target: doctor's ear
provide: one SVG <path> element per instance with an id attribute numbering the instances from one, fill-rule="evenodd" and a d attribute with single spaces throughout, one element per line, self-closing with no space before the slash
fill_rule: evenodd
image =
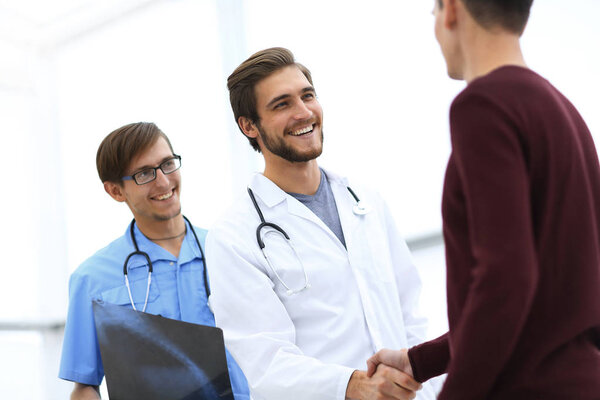
<path id="1" fill-rule="evenodd" d="M 258 134 L 259 133 L 255 123 L 249 118 L 248 117 L 240 116 L 238 119 L 238 124 L 243 133 L 247 136 L 251 138 L 257 138 Z"/>
<path id="2" fill-rule="evenodd" d="M 106 192 L 115 200 L 119 202 L 124 202 L 126 199 L 123 193 L 123 187 L 120 185 L 116 183 L 108 181 L 107 181 L 103 184 Z"/>

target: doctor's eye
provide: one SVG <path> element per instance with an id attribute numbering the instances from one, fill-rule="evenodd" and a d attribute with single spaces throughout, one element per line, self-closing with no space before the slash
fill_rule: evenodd
<path id="1" fill-rule="evenodd" d="M 154 178 L 155 169 L 146 169 L 141 171 L 140 171 L 135 174 L 135 179 L 139 182 L 143 182 Z"/>
<path id="2" fill-rule="evenodd" d="M 277 103 L 273 108 L 274 110 L 283 108 L 284 107 L 288 104 L 286 101 L 282 101 L 284 102 Z"/>
<path id="3" fill-rule="evenodd" d="M 175 171 L 180 168 L 181 164 L 181 157 L 176 155 L 175 156 L 167 160 L 160 164 L 160 168 L 163 172 L 165 174 L 169 174 Z"/>
<path id="4" fill-rule="evenodd" d="M 171 160 L 168 160 L 161 164 L 161 169 L 164 171 L 168 172 L 175 169 L 175 162 L 172 158 Z"/>

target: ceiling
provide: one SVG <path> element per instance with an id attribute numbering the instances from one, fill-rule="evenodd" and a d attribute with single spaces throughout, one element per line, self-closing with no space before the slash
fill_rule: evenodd
<path id="1" fill-rule="evenodd" d="M 168 0 L 104 0 L 100 1 L 88 0 L 0 0 L 0 39 L 19 46 L 30 46 L 43 48 L 56 47 L 69 42 L 86 33 L 137 10 L 158 2 Z"/>

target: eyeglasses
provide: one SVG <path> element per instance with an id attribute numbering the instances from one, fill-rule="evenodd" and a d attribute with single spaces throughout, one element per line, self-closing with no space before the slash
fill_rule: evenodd
<path id="1" fill-rule="evenodd" d="M 151 168 L 147 168 L 137 172 L 130 176 L 125 176 L 120 179 L 125 180 L 134 180 L 137 185 L 142 185 L 150 182 L 156 179 L 156 171 L 160 168 L 162 172 L 166 175 L 173 173 L 181 167 L 181 156 L 177 155 L 172 156 L 174 157 L 168 159 L 164 161 L 157 167 Z"/>

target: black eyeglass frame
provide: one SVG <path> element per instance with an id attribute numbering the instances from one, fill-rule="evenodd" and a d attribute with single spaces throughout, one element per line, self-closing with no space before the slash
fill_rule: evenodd
<path id="1" fill-rule="evenodd" d="M 151 182 L 155 180 L 157 176 L 157 170 L 160 168 L 164 175 L 168 175 L 176 171 L 181 168 L 181 156 L 173 153 L 173 157 L 166 160 L 156 167 L 145 168 L 135 173 L 130 176 L 125 176 L 120 179 L 125 180 L 132 180 L 138 185 L 143 185 Z M 143 173 L 150 171 L 151 170 L 153 174 L 153 178 L 143 183 L 139 183 L 136 177 Z M 167 163 L 174 160 L 178 160 L 179 164 L 174 170 L 167 172 L 162 167 Z"/>

